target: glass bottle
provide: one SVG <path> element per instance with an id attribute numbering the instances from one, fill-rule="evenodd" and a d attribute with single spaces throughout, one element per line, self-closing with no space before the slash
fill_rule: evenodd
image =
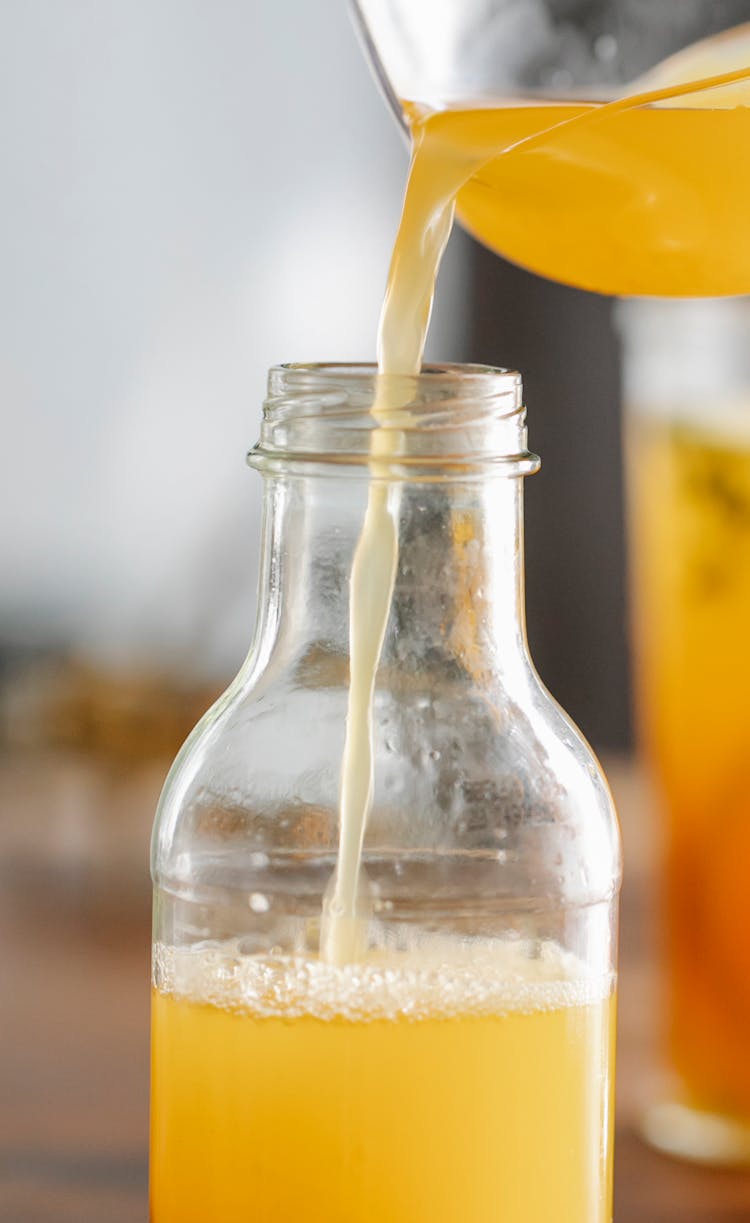
<path id="1" fill-rule="evenodd" d="M 746 299 L 622 301 L 617 308 L 623 343 L 635 684 L 640 741 L 654 786 L 662 832 L 661 888 L 664 952 L 660 974 L 665 1006 L 665 1080 L 659 1099 L 651 1101 L 643 1123 L 649 1140 L 672 1153 L 716 1163 L 750 1163 L 750 1063 L 746 1054 L 750 1019 L 750 889 L 750 815 L 747 801 L 750 669 L 750 302 Z"/>
<path id="2" fill-rule="evenodd" d="M 620 873 L 619 837 L 609 791 L 589 746 L 543 687 L 529 658 L 524 628 L 521 476 L 532 471 L 518 374 L 484 367 L 436 366 L 398 384 L 399 409 L 379 420 L 394 436 L 375 473 L 370 460 L 378 376 L 370 366 L 284 366 L 271 371 L 260 441 L 249 457 L 266 482 L 259 612 L 252 648 L 236 680 L 188 739 L 167 779 L 155 825 L 152 868 L 155 890 L 153 980 L 152 1223 L 245 1219 L 481 1223 L 603 1223 L 611 1218 L 611 1090 L 616 908 Z M 359 949 L 347 963 L 329 963 L 321 953 L 321 915 L 337 861 L 339 792 L 346 719 L 349 658 L 349 577 L 370 487 L 374 478 L 386 481 L 398 523 L 398 558 L 390 615 L 377 670 L 372 713 L 374 784 L 358 886 Z"/>

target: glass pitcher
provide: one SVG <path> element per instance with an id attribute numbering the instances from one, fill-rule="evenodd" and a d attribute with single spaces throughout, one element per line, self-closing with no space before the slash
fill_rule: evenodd
<path id="1" fill-rule="evenodd" d="M 502 98 L 528 101 L 546 98 L 605 98 L 630 90 L 647 72 L 698 42 L 710 39 L 713 71 L 730 70 L 737 58 L 738 35 L 745 44 L 739 60 L 747 59 L 747 31 L 736 28 L 750 20 L 750 0 L 691 0 L 691 4 L 673 0 L 351 0 L 353 11 L 380 82 L 399 119 L 403 100 L 439 109 L 469 101 L 479 103 Z"/>
<path id="2" fill-rule="evenodd" d="M 378 78 L 396 114 L 412 134 L 415 152 L 438 179 L 452 165 L 459 219 L 477 238 L 509 259 L 543 275 L 583 288 L 617 295 L 712 296 L 750 292 L 750 250 L 745 237 L 750 204 L 750 167 L 735 152 L 750 141 L 750 0 L 507 0 L 353 0 L 353 10 Z"/>
<path id="3" fill-rule="evenodd" d="M 349 673 L 349 578 L 372 478 L 370 459 L 377 374 L 368 366 L 290 366 L 271 370 L 260 442 L 249 457 L 266 484 L 259 611 L 252 649 L 237 679 L 189 737 L 166 782 L 154 831 L 152 1223 L 250 1218 L 333 1223 L 528 1223 L 604 1223 L 610 1219 L 615 932 L 620 859 L 616 820 L 607 786 L 588 745 L 541 684 L 528 655 L 523 608 L 522 477 L 537 466 L 527 450 L 519 375 L 483 367 L 430 366 L 399 396 L 398 445 L 378 460 L 378 477 L 397 489 L 399 554 L 392 605 L 374 688 L 374 802 L 366 826 L 359 889 L 360 950 L 343 963 L 328 961 L 321 948 L 321 914 L 337 861 L 339 796 Z"/>

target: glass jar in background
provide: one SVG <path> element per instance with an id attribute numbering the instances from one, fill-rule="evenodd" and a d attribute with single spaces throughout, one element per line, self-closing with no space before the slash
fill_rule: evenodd
<path id="1" fill-rule="evenodd" d="M 750 496 L 750 301 L 742 299 L 633 301 L 618 305 L 623 347 L 636 700 L 641 743 L 656 786 L 664 831 L 663 894 L 667 1056 L 673 1084 L 646 1115 L 646 1134 L 656 1145 L 678 1154 L 716 1162 L 750 1162 L 750 1061 L 746 1053 L 750 1024 Z"/>
<path id="2" fill-rule="evenodd" d="M 153 839 L 154 918 L 151 1203 L 153 1223 L 203 1223 L 207 1218 L 450 1223 L 606 1223 L 610 1221 L 615 942 L 620 863 L 617 826 L 608 788 L 588 746 L 539 681 L 527 651 L 523 610 L 522 476 L 537 466 L 528 451 L 519 375 L 483 367 L 433 367 L 403 383 L 392 425 L 396 439 L 376 471 L 396 495 L 399 553 L 391 610 L 376 678 L 373 714 L 374 796 L 365 834 L 358 893 L 359 953 L 333 964 L 321 952 L 321 913 L 337 860 L 339 795 L 349 675 L 349 577 L 368 498 L 376 373 L 368 366 L 289 366 L 271 370 L 261 437 L 249 460 L 264 476 L 265 503 L 258 621 L 250 654 L 236 681 L 191 734 L 165 785 Z"/>

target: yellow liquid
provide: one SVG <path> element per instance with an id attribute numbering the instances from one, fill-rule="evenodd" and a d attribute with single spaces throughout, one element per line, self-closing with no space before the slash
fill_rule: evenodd
<path id="1" fill-rule="evenodd" d="M 474 172 L 458 196 L 458 215 L 467 228 L 484 243 L 511 260 L 542 275 L 584 289 L 615 295 L 706 296 L 750 293 L 750 245 L 747 241 L 747 220 L 750 203 L 750 108 L 725 109 L 654 107 L 609 111 L 603 106 L 539 105 L 442 112 L 417 123 L 416 129 L 432 159 L 442 163 L 495 154 Z"/>
<path id="2" fill-rule="evenodd" d="M 750 891 L 747 878 L 750 849 L 750 727 L 748 712 L 750 675 L 750 435 L 710 432 L 697 425 L 635 419 L 630 429 L 629 454 L 638 701 L 642 738 L 658 783 L 666 821 L 665 898 L 668 953 L 664 961 L 668 997 L 670 1058 L 694 1106 L 750 1121 L 750 1062 L 746 1054 L 750 1023 Z"/>
<path id="3" fill-rule="evenodd" d="M 561 979 L 553 964 L 550 980 L 507 983 L 486 968 L 401 970 L 395 956 L 371 966 L 373 974 L 389 968 L 390 984 L 361 967 L 358 985 L 344 971 L 312 962 L 247 960 L 243 982 L 207 1003 L 191 990 L 184 996 L 153 992 L 152 1223 L 438 1223 L 604 1223 L 610 1219 L 612 1002 L 601 986 Z"/>

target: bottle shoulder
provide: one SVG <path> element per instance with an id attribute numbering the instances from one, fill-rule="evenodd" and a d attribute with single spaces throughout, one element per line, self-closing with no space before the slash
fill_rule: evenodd
<path id="1" fill-rule="evenodd" d="M 619 823 L 612 793 L 604 770 L 596 753 L 578 726 L 552 695 L 532 666 L 529 681 L 529 702 L 535 710 L 534 735 L 540 750 L 545 754 L 548 768 L 558 790 L 559 822 L 571 844 L 571 872 L 580 874 L 582 886 L 591 886 L 592 891 L 618 891 L 622 876 L 622 849 Z"/>
<path id="2" fill-rule="evenodd" d="M 373 709 L 375 798 L 366 833 L 365 853 L 380 853 L 385 847 L 413 854 L 422 850 L 496 856 L 497 860 L 516 864 L 520 886 L 577 894 L 582 903 L 613 893 L 620 882 L 620 843 L 613 803 L 601 766 L 586 740 L 532 672 L 510 686 L 498 678 L 420 686 L 407 677 L 392 676 L 376 690 Z M 277 847 L 334 853 L 337 842 L 337 814 L 348 688 L 331 667 L 316 677 L 291 671 L 273 680 L 239 678 L 204 716 L 178 755 L 165 784 L 155 823 L 152 858 L 154 874 L 171 873 L 180 854 L 192 855 L 197 844 L 234 845 L 251 853 Z"/>

